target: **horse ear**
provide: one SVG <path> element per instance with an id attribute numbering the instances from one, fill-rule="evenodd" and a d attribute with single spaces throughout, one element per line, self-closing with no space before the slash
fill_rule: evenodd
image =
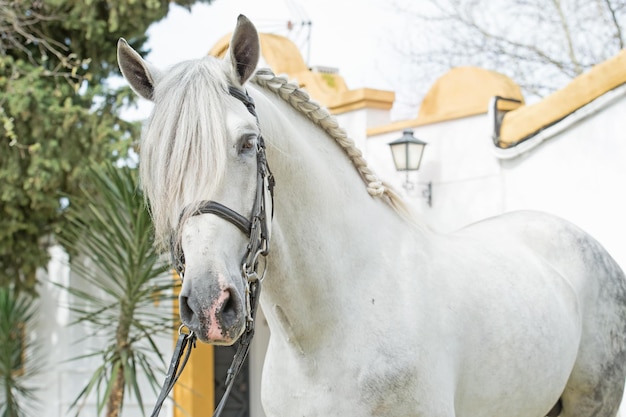
<path id="1" fill-rule="evenodd" d="M 243 15 L 239 15 L 236 27 L 230 43 L 230 59 L 233 70 L 238 82 L 242 85 L 251 77 L 255 70 L 259 60 L 260 54 L 260 46 L 259 37 L 256 28 L 248 18 Z"/>
<path id="2" fill-rule="evenodd" d="M 148 63 L 129 45 L 125 39 L 121 38 L 118 40 L 117 57 L 119 67 L 124 77 L 129 83 L 131 87 L 137 94 L 146 99 L 153 100 L 153 95 L 155 83 L 155 77 L 152 75 L 157 73 L 155 69 L 150 69 Z"/>

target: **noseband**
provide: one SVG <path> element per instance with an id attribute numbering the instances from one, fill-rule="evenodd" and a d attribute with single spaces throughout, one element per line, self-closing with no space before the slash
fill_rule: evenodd
<path id="1" fill-rule="evenodd" d="M 254 323 L 261 286 L 266 270 L 266 265 L 263 261 L 263 269 L 260 276 L 258 272 L 260 256 L 264 258 L 268 255 L 273 213 L 273 192 L 275 181 L 267 163 L 264 139 L 259 135 L 256 148 L 257 170 L 256 192 L 250 219 L 220 203 L 209 200 L 201 202 L 190 215 L 213 214 L 232 224 L 249 238 L 245 254 L 241 263 L 241 271 L 246 293 L 246 329 L 239 339 L 239 344 L 226 378 L 226 390 L 212 417 L 219 417 L 232 388 L 236 376 L 240 370 L 247 356 L 254 333 Z M 191 349 L 195 347 L 196 337 L 193 332 L 186 333 L 181 331 L 182 325 L 178 339 L 163 387 L 151 416 L 158 416 L 162 404 L 178 379 L 190 355 Z M 170 242 L 170 252 L 173 266 L 183 280 L 185 271 L 185 258 L 180 243 L 173 237 Z M 259 123 L 253 99 L 245 92 L 231 86 L 228 93 L 242 102 Z M 186 213 L 184 209 L 181 218 Z"/>

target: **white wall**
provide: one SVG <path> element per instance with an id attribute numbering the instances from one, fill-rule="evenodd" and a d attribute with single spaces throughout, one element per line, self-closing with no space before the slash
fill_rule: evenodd
<path id="1" fill-rule="evenodd" d="M 571 221 L 589 232 L 605 246 L 622 266 L 626 268 L 626 187 L 626 97 L 621 99 L 582 121 L 550 138 L 536 148 L 518 158 L 502 162 L 505 192 L 505 210 L 532 208 L 557 214 Z"/>
<path id="2" fill-rule="evenodd" d="M 390 122 L 390 112 L 386 110 L 364 108 L 340 114 L 336 116 L 340 126 L 346 129 L 350 138 L 354 140 L 358 148 L 365 152 L 368 140 L 367 135 L 367 129 L 371 127 L 387 124 Z"/>
<path id="3" fill-rule="evenodd" d="M 491 138 L 492 132 L 491 117 L 485 114 L 414 128 L 414 135 L 428 143 L 419 172 L 411 174 L 411 180 L 422 184 L 409 193 L 401 188 L 406 174 L 395 171 L 387 143 L 401 136 L 401 131 L 369 137 L 366 147 L 366 158 L 381 177 L 390 181 L 410 199 L 428 224 L 442 232 L 450 231 L 487 217 L 518 209 L 533 209 L 545 211 L 566 218 L 589 232 L 605 246 L 622 266 L 626 268 L 626 249 L 624 233 L 626 229 L 626 116 L 626 96 L 622 95 L 596 112 L 559 132 L 558 123 L 552 130 L 555 134 L 533 149 L 515 158 L 506 160 L 498 158 Z M 432 182 L 432 207 L 428 207 L 421 195 L 423 183 Z"/>
<path id="4" fill-rule="evenodd" d="M 367 158 L 380 176 L 389 181 L 412 201 L 427 223 L 436 230 L 446 232 L 457 229 L 467 224 L 503 212 L 501 167 L 499 161 L 492 155 L 489 128 L 485 114 L 451 121 L 416 127 L 414 129 L 414 136 L 428 143 L 425 150 L 420 170 L 410 174 L 410 181 L 418 183 L 414 189 L 408 192 L 401 187 L 405 179 L 405 173 L 396 173 L 388 144 L 402 135 L 401 131 L 370 137 L 367 148 Z M 428 182 L 432 182 L 432 207 L 428 206 L 421 194 Z"/>
<path id="5" fill-rule="evenodd" d="M 42 270 L 38 271 L 40 296 L 39 301 L 37 327 L 29 332 L 29 338 L 40 345 L 44 368 L 31 383 L 39 388 L 36 396 L 40 402 L 38 415 L 42 417 L 63 417 L 76 414 L 68 412 L 69 407 L 86 384 L 96 368 L 101 364 L 99 357 L 75 361 L 69 359 L 100 349 L 104 342 L 103 338 L 92 335 L 88 325 L 71 325 L 74 318 L 68 307 L 74 298 L 56 284 L 65 286 L 69 284 L 78 285 L 80 281 L 73 277 L 70 271 L 67 254 L 59 247 L 55 246 L 50 249 L 51 260 L 46 271 Z M 163 354 L 163 362 L 169 363 L 173 348 L 171 333 L 155 339 Z M 124 417 L 142 416 L 135 398 L 126 395 L 123 413 Z M 156 398 L 145 379 L 139 385 L 146 388 L 142 392 L 144 405 L 148 414 L 151 410 Z M 96 416 L 95 396 L 91 396 L 82 409 L 80 416 Z M 160 412 L 162 417 L 172 416 L 172 404 L 166 403 Z M 171 303 L 162 303 L 156 308 L 172 310 Z M 159 375 L 159 381 L 163 380 L 164 372 Z"/>

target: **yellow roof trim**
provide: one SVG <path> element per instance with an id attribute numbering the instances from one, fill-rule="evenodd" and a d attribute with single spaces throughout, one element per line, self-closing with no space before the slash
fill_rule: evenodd
<path id="1" fill-rule="evenodd" d="M 414 127 L 443 122 L 487 113 L 490 101 L 494 95 L 519 100 L 520 104 L 503 100 L 498 102 L 498 109 L 509 111 L 520 106 L 524 100 L 520 87 L 508 77 L 497 72 L 475 67 L 467 66 L 453 68 L 436 81 L 425 96 L 421 104 L 417 117 L 413 119 L 399 121 L 386 125 L 368 129 L 368 135 L 373 136 Z"/>
<path id="2" fill-rule="evenodd" d="M 327 106 L 330 112 L 334 114 L 340 114 L 359 109 L 368 108 L 387 110 L 391 109 L 395 100 L 395 93 L 390 91 L 380 90 L 365 88 L 354 90 L 349 90 L 342 93 L 333 100 L 329 102 Z"/>
<path id="3" fill-rule="evenodd" d="M 221 37 L 214 46 L 209 50 L 208 55 L 223 58 L 228 50 L 230 40 L 232 36 L 232 32 Z"/>
<path id="4" fill-rule="evenodd" d="M 428 118 L 422 118 L 424 119 L 417 118 L 397 121 L 392 123 L 367 129 L 367 136 L 374 136 L 416 127 L 452 120 L 473 116 L 477 114 L 483 114 L 487 112 L 483 111 L 475 114 L 469 114 L 462 116 L 442 119 Z"/>
<path id="5" fill-rule="evenodd" d="M 577 77 L 566 86 L 534 104 L 518 108 L 505 114 L 500 129 L 499 146 L 505 148 L 513 146 L 536 134 L 544 128 L 550 126 L 604 94 L 626 82 L 626 50 L 622 50 L 618 55 L 593 67 L 587 72 Z"/>
<path id="6" fill-rule="evenodd" d="M 487 113 L 489 103 L 493 96 L 499 96 L 516 99 L 523 103 L 523 97 L 520 87 L 508 77 L 497 72 L 476 67 L 466 66 L 453 68 L 436 81 L 425 96 L 420 107 L 417 119 L 420 124 L 428 124 L 481 114 Z"/>
<path id="7" fill-rule="evenodd" d="M 275 74 L 286 74 L 289 78 L 298 82 L 299 86 L 305 89 L 312 98 L 328 108 L 331 113 L 338 114 L 364 108 L 391 109 L 395 98 L 395 93 L 387 91 L 364 88 L 351 91 L 347 86 L 343 77 L 338 74 L 315 72 L 310 71 L 303 59 L 296 45 L 286 37 L 273 34 L 259 33 L 262 57 Z M 220 57 L 224 57 L 228 50 L 231 34 L 226 34 L 209 50 L 209 55 Z"/>
<path id="8" fill-rule="evenodd" d="M 344 79 L 338 74 L 318 73 L 305 69 L 305 70 L 293 73 L 288 73 L 289 78 L 307 91 L 311 97 L 327 106 L 340 95 L 345 92 L 349 91 Z"/>
<path id="9" fill-rule="evenodd" d="M 388 133 L 400 131 L 408 129 L 422 125 L 417 119 L 409 119 L 407 120 L 401 120 L 388 124 L 380 126 L 373 127 L 367 129 L 367 136 L 370 137 Z"/>
<path id="10" fill-rule="evenodd" d="M 259 38 L 262 55 L 265 60 L 271 67 L 274 72 L 278 74 L 292 74 L 304 71 L 308 71 L 308 67 L 304 61 L 298 48 L 292 41 L 285 37 L 279 35 L 264 33 L 260 33 Z M 232 32 L 222 37 L 211 49 L 209 55 L 223 58 L 227 53 L 232 34 Z"/>

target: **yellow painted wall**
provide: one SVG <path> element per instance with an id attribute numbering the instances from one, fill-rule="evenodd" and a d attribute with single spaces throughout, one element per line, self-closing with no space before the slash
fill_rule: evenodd
<path id="1" fill-rule="evenodd" d="M 213 346 L 198 342 L 197 346 L 192 353 L 185 369 L 173 390 L 173 397 L 177 405 L 174 411 L 174 417 L 182 417 L 212 415 L 215 408 L 214 391 L 214 363 Z"/>

